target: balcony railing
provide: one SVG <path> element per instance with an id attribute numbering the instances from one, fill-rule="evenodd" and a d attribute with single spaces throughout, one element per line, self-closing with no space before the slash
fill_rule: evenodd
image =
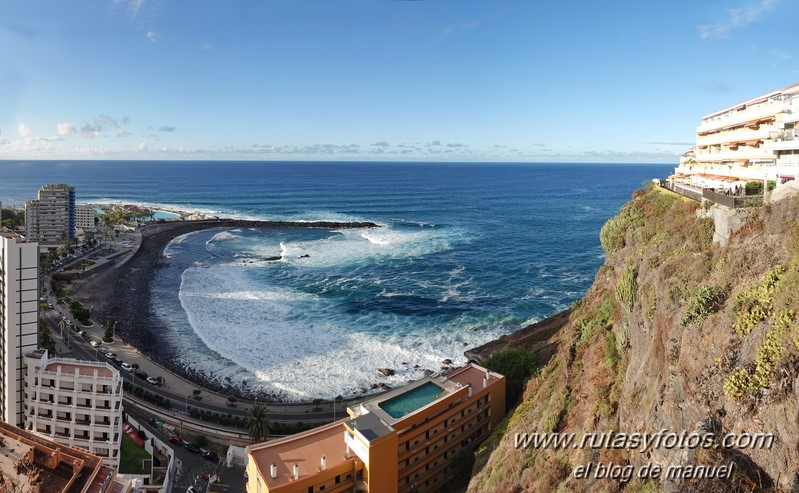
<path id="1" fill-rule="evenodd" d="M 702 196 L 703 198 L 717 204 L 726 206 L 730 208 L 751 207 L 761 205 L 763 201 L 763 195 L 743 196 L 726 195 L 707 189 L 702 189 Z"/>

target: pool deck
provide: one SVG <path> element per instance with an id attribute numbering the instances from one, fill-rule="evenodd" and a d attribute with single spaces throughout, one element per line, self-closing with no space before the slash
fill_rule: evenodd
<path id="1" fill-rule="evenodd" d="M 395 389 L 360 404 L 362 410 L 362 414 L 372 413 L 389 426 L 393 427 L 397 423 L 416 413 L 433 405 L 437 402 L 447 397 L 462 387 L 460 385 L 443 376 L 437 377 L 426 377 L 408 384 L 408 385 Z M 441 388 L 443 393 L 428 403 L 404 415 L 397 418 L 393 417 L 381 407 L 381 404 L 414 390 L 429 383 L 431 383 Z"/>

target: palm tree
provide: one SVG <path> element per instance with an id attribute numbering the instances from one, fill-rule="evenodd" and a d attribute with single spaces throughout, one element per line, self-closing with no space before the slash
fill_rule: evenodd
<path id="1" fill-rule="evenodd" d="M 270 433 L 268 418 L 268 409 L 264 406 L 260 404 L 256 404 L 250 408 L 246 423 L 246 428 L 254 443 L 261 442 L 264 437 Z"/>

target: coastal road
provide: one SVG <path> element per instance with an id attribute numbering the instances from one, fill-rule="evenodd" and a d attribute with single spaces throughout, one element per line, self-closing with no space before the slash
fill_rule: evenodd
<path id="1" fill-rule="evenodd" d="M 130 373 L 118 368 L 121 376 L 127 381 L 131 382 L 151 392 L 162 396 L 170 401 L 171 409 L 187 413 L 190 408 L 203 409 L 216 413 L 245 417 L 247 416 L 250 405 L 237 401 L 237 406 L 241 404 L 247 407 L 234 407 L 195 400 L 186 393 L 180 393 L 148 383 Z M 107 359 L 104 354 L 94 348 L 75 331 L 66 327 L 62 329 L 58 326 L 62 315 L 56 308 L 42 312 L 50 325 L 55 340 L 60 340 L 62 331 L 64 336 L 63 343 L 71 346 L 67 353 L 61 352 L 59 356 L 72 357 L 88 361 L 105 361 L 116 367 L 114 363 Z M 301 422 L 332 421 L 334 417 L 330 402 L 324 402 L 317 406 L 307 405 L 288 406 L 280 404 L 274 409 L 268 402 L 264 403 L 269 409 L 269 421 L 290 423 Z M 120 354 L 121 359 L 133 364 L 132 358 L 122 355 L 122 350 L 117 348 L 117 342 L 114 346 L 103 345 Z M 343 417 L 346 413 L 340 400 L 336 412 L 336 417 Z M 178 378 L 172 374 L 168 374 L 165 379 Z M 325 408 L 321 411 L 314 411 L 313 408 Z M 95 332 L 97 328 L 95 323 Z"/>

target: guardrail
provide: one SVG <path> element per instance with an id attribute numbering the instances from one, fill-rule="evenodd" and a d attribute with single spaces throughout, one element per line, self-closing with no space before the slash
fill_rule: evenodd
<path id="1" fill-rule="evenodd" d="M 698 189 L 691 187 L 679 185 L 672 182 L 666 182 L 663 186 L 667 189 L 678 194 L 698 202 L 702 202 L 702 191 Z"/>
<path id="2" fill-rule="evenodd" d="M 763 195 L 741 196 L 730 196 L 713 191 L 710 189 L 702 189 L 702 198 L 711 202 L 731 208 L 752 207 L 761 205 L 763 202 Z"/>
<path id="3" fill-rule="evenodd" d="M 761 205 L 763 202 L 763 195 L 754 195 L 736 196 L 723 194 L 708 188 L 701 189 L 689 186 L 677 184 L 666 180 L 661 180 L 661 187 L 669 190 L 690 199 L 701 203 L 704 200 L 708 201 L 731 208 L 754 207 Z"/>

